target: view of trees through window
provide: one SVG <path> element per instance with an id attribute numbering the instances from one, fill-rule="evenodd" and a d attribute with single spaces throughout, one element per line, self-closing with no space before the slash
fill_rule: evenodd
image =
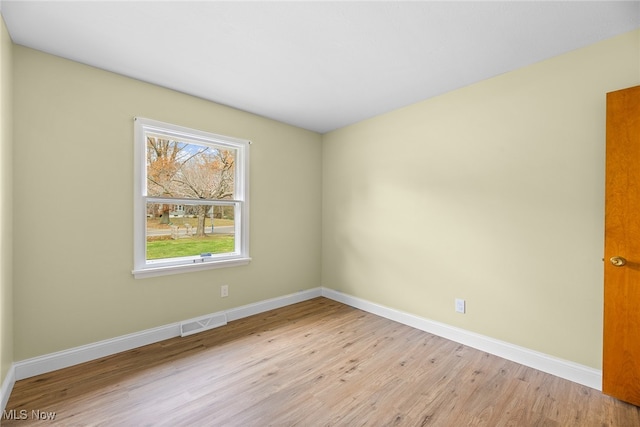
<path id="1" fill-rule="evenodd" d="M 166 137 L 147 134 L 146 138 L 147 216 L 147 259 L 159 259 L 231 252 L 235 250 L 235 226 L 236 206 L 234 202 L 236 149 L 226 147 L 167 139 Z"/>

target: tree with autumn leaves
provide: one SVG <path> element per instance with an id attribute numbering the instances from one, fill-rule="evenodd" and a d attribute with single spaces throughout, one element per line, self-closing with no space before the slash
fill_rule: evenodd
<path id="1" fill-rule="evenodd" d="M 218 147 L 193 144 L 151 136 L 147 136 L 147 187 L 148 195 L 152 197 L 181 198 L 208 200 L 233 200 L 235 171 L 235 160 L 234 151 Z M 209 215 L 212 205 L 196 205 L 197 217 L 197 223 L 196 236 L 205 237 L 205 219 Z M 153 213 L 161 217 L 161 223 L 168 223 L 172 204 L 162 204 L 159 212 Z"/>

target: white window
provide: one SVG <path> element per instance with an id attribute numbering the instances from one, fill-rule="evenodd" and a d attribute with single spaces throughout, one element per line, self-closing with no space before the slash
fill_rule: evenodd
<path id="1" fill-rule="evenodd" d="M 136 278 L 247 264 L 249 260 L 249 180 L 249 141 L 218 135 L 143 118 L 135 118 L 134 191 L 134 274 Z"/>

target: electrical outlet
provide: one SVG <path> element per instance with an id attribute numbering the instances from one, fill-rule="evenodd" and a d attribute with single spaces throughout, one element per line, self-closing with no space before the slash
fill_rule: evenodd
<path id="1" fill-rule="evenodd" d="M 455 311 L 459 313 L 463 313 L 463 315 L 466 311 L 466 304 L 464 299 L 460 299 L 456 298 L 455 301 Z"/>
<path id="2" fill-rule="evenodd" d="M 228 297 L 229 293 L 229 286 L 227 285 L 222 285 L 220 289 L 220 293 L 221 297 Z"/>

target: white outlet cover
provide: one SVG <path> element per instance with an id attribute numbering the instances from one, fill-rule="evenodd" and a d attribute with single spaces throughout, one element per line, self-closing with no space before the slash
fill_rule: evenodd
<path id="1" fill-rule="evenodd" d="M 459 313 L 465 313 L 466 311 L 466 304 L 464 299 L 455 299 L 455 311 Z"/>

